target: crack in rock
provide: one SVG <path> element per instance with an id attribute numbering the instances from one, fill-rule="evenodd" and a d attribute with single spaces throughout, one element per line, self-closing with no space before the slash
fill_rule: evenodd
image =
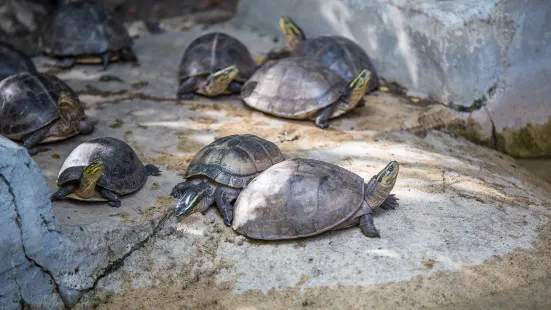
<path id="1" fill-rule="evenodd" d="M 93 283 L 91 287 L 82 292 L 87 292 L 95 289 L 96 286 L 101 279 L 116 271 L 123 266 L 126 259 L 136 251 L 144 247 L 150 239 L 154 238 L 161 230 L 168 219 L 174 214 L 170 208 L 163 215 L 156 226 L 153 229 L 149 235 L 142 240 L 134 244 L 130 249 L 130 250 L 123 255 L 112 263 L 107 266 L 96 278 Z"/>
<path id="2" fill-rule="evenodd" d="M 14 193 L 11 185 L 4 175 L 0 173 L 0 179 L 7 185 L 9 194 L 11 195 L 11 197 L 16 215 L 15 222 L 18 227 L 20 232 L 21 242 L 21 247 L 23 251 L 24 256 L 27 260 L 31 264 L 36 267 L 44 274 L 48 277 L 53 284 L 55 289 L 55 293 L 63 300 L 62 296 L 60 292 L 58 283 L 55 281 L 55 277 L 49 270 L 38 263 L 27 254 L 26 248 L 24 243 L 23 228 L 21 222 L 22 217 L 19 212 L 15 194 Z M 20 292 L 20 298 L 24 303 L 21 292 L 21 288 L 17 282 L 16 283 L 19 288 Z"/>

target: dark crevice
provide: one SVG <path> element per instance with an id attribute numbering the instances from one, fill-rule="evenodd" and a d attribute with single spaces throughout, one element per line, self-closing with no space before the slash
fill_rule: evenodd
<path id="1" fill-rule="evenodd" d="M 16 215 L 15 221 L 20 231 L 21 241 L 21 245 L 24 255 L 28 262 L 29 262 L 36 267 L 41 270 L 41 272 L 49 277 L 50 281 L 53 283 L 56 293 L 62 300 L 58 285 L 53 275 L 50 271 L 39 264 L 33 259 L 28 256 L 25 246 L 24 241 L 23 230 L 21 220 L 21 216 L 19 212 L 18 207 L 16 200 L 16 197 L 10 184 L 3 174 L 0 174 L 0 179 L 7 185 L 9 194 L 11 195 Z M 21 290 L 20 292 L 21 297 L 22 299 Z"/>
<path id="2" fill-rule="evenodd" d="M 98 282 L 103 278 L 116 271 L 123 266 L 126 259 L 136 251 L 144 247 L 150 239 L 155 237 L 163 227 L 165 222 L 174 214 L 170 208 L 162 216 L 158 223 L 147 237 L 133 245 L 130 250 L 123 255 L 112 263 L 107 266 L 96 278 L 93 283 L 91 287 L 82 291 L 83 293 L 89 291 L 94 290 Z"/>
<path id="3" fill-rule="evenodd" d="M 498 150 L 498 140 L 496 127 L 491 115 L 487 108 L 484 105 L 484 109 L 488 115 L 488 117 L 490 120 L 492 127 L 492 145 L 495 150 Z"/>

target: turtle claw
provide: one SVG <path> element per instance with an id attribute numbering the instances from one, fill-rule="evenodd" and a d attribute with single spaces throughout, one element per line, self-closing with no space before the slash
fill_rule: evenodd
<path id="1" fill-rule="evenodd" d="M 119 200 L 115 201 L 109 201 L 108 204 L 109 206 L 118 208 L 119 207 L 121 206 L 121 201 Z"/>
<path id="2" fill-rule="evenodd" d="M 395 210 L 398 205 L 399 205 L 397 201 L 400 199 L 396 198 L 395 194 L 389 194 L 387 198 L 383 202 L 380 206 L 381 209 L 386 210 Z"/>
<path id="3" fill-rule="evenodd" d="M 146 170 L 148 175 L 151 176 L 160 176 L 161 174 L 161 170 L 157 167 L 151 164 L 146 164 L 148 165 L 145 165 Z"/>

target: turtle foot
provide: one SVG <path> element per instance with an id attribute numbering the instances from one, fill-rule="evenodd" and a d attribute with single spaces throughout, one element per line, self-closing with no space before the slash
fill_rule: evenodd
<path id="1" fill-rule="evenodd" d="M 179 183 L 176 185 L 175 185 L 170 194 L 173 197 L 179 199 L 182 195 L 184 193 L 185 189 L 191 186 L 188 182 L 184 181 L 184 182 Z"/>
<path id="2" fill-rule="evenodd" d="M 177 95 L 177 99 L 180 100 L 192 100 L 194 98 L 194 94 L 192 93 L 178 93 Z"/>
<path id="3" fill-rule="evenodd" d="M 109 201 L 107 204 L 112 207 L 116 207 L 117 208 L 121 206 L 121 201 L 119 200 L 115 201 Z"/>
<path id="4" fill-rule="evenodd" d="M 384 210 L 395 210 L 398 205 L 398 198 L 396 198 L 395 194 L 389 194 L 389 195 L 381 205 L 380 208 Z"/>
<path id="5" fill-rule="evenodd" d="M 67 57 L 69 58 L 64 58 L 60 60 L 58 60 L 55 64 L 56 67 L 63 69 L 69 69 L 73 67 L 75 62 L 74 58 L 73 58 Z"/>
<path id="6" fill-rule="evenodd" d="M 145 165 L 146 170 L 148 175 L 151 176 L 160 176 L 161 174 L 161 170 L 157 167 L 151 164 L 146 164 L 148 165 Z"/>

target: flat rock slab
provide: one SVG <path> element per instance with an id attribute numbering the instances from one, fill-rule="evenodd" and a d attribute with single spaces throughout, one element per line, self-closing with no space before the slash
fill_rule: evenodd
<path id="1" fill-rule="evenodd" d="M 186 307 L 243 308 L 358 307 L 430 306 L 484 302 L 485 296 L 496 295 L 507 305 L 508 291 L 525 289 L 533 296 L 548 296 L 551 262 L 546 257 L 551 250 L 548 218 L 551 205 L 551 186 L 517 166 L 511 159 L 496 152 L 437 131 L 426 130 L 450 119 L 449 111 L 438 105 L 419 106 L 399 97 L 383 93 L 366 97 L 367 105 L 332 121 L 328 130 L 317 129 L 311 121 L 290 121 L 269 116 L 248 108 L 235 96 L 212 99 L 198 97 L 189 101 L 176 102 L 177 68 L 186 45 L 198 34 L 219 29 L 237 36 L 249 47 L 254 56 L 262 56 L 274 46 L 273 40 L 227 25 L 207 29 L 148 36 L 136 40 L 135 49 L 142 65 L 112 64 L 106 72 L 95 66 L 80 66 L 56 73 L 74 88 L 87 105 L 86 114 L 100 121 L 96 129 L 89 137 L 81 135 L 62 142 L 43 146 L 49 149 L 33 157 L 43 172 L 53 193 L 58 172 L 66 156 L 80 143 L 93 137 L 111 136 L 128 141 L 144 162 L 160 166 L 163 175 L 150 178 L 139 192 L 121 198 L 122 206 L 115 209 L 101 203 L 90 204 L 67 201 L 54 203 L 54 212 L 64 232 L 79 240 L 92 236 L 105 241 L 105 258 L 111 267 L 103 269 L 93 286 L 83 297 L 80 307 L 97 306 L 104 308 L 181 308 Z M 391 160 L 400 161 L 400 174 L 393 192 L 400 200 L 400 207 L 393 211 L 375 213 L 375 222 L 383 236 L 379 239 L 366 239 L 356 227 L 295 241 L 279 242 L 250 241 L 224 226 L 216 210 L 178 220 L 173 216 L 164 221 L 175 203 L 169 194 L 195 153 L 215 138 L 238 133 L 252 133 L 275 142 L 288 158 L 305 157 L 323 160 L 339 165 L 369 179 Z M 102 75 L 116 76 L 123 81 L 100 82 Z M 41 58 L 36 62 L 45 71 L 52 60 Z M 533 298 L 529 301 L 538 306 L 549 300 Z"/>

